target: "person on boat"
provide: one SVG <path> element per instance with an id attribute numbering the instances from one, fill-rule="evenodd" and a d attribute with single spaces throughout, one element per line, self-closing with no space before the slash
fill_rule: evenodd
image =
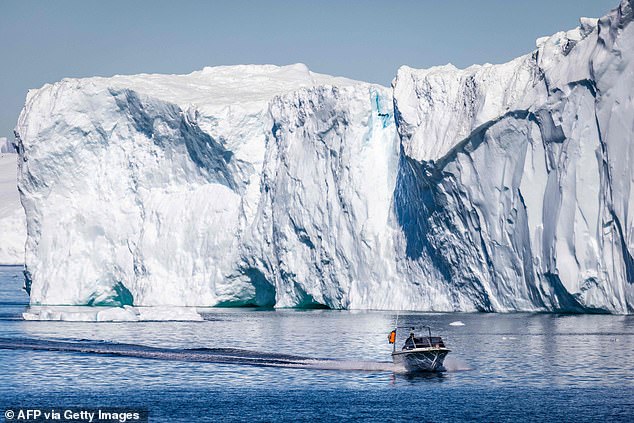
<path id="1" fill-rule="evenodd" d="M 407 339 L 406 340 L 403 349 L 413 349 L 416 347 L 414 339 L 414 332 L 412 331 Z"/>

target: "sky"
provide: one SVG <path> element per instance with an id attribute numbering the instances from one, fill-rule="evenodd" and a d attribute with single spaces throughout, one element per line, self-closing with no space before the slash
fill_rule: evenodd
<path id="1" fill-rule="evenodd" d="M 576 27 L 580 16 L 599 17 L 618 5 L 618 0 L 402 0 L 338 0 L 281 0 L 171 1 L 87 0 L 0 0 L 0 136 L 11 136 L 28 90 L 68 77 L 109 76 L 116 74 L 153 73 L 189 73 L 207 66 L 239 64 L 274 64 L 281 65 L 303 62 L 313 71 L 389 85 L 400 65 L 422 68 L 450 63 L 462 68 L 477 63 L 502 63 L 535 49 L 535 38 Z"/>

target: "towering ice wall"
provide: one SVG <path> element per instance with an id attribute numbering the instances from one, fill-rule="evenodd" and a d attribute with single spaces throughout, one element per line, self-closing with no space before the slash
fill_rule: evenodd
<path id="1" fill-rule="evenodd" d="M 379 86 L 312 73 L 304 65 L 212 67 L 185 76 L 145 75 L 65 80 L 30 92 L 16 129 L 20 158 L 19 185 L 27 218 L 26 273 L 32 304 L 246 305 L 459 311 L 546 310 L 632 312 L 634 305 L 634 234 L 630 212 L 632 134 L 634 130 L 634 108 L 632 104 L 634 31 L 631 0 L 600 20 L 583 19 L 579 28 L 538 40 L 535 52 L 501 65 L 474 66 L 460 71 L 450 65 L 423 70 L 401 67 L 391 90 Z"/>
<path id="2" fill-rule="evenodd" d="M 286 66 L 245 66 L 210 68 L 184 76 L 147 75 L 62 81 L 30 92 L 17 127 L 21 158 L 19 183 L 28 220 L 27 283 L 33 304 L 234 305 L 327 306 L 336 307 L 363 306 L 369 278 L 388 280 L 395 265 L 387 221 L 396 173 L 398 148 L 390 92 L 383 87 L 311 73 L 302 65 Z"/>
<path id="3" fill-rule="evenodd" d="M 502 65 L 473 66 L 462 71 L 450 66 L 418 71 L 402 66 L 394 83 L 394 96 L 402 153 L 394 200 L 397 219 L 402 229 L 401 247 L 406 251 L 399 261 L 414 282 L 445 285 L 445 299 L 455 309 L 472 309 L 497 311 L 543 309 L 598 310 L 626 313 L 634 311 L 634 232 L 632 206 L 634 107 L 632 96 L 634 85 L 634 32 L 632 4 L 629 0 L 601 20 L 582 19 L 579 28 L 538 40 L 535 52 Z"/>
<path id="4" fill-rule="evenodd" d="M 323 86 L 308 90 L 304 89 L 274 99 L 269 109 L 273 120 L 272 137 L 267 148 L 262 175 L 262 195 L 256 221 L 244 257 L 256 257 L 262 263 L 251 263 L 251 269 L 259 278 L 274 282 L 276 297 L 269 300 L 277 306 L 312 306 L 325 305 L 338 308 L 354 307 L 385 306 L 390 285 L 396 280 L 392 230 L 388 226 L 398 160 L 398 148 L 390 93 L 382 87 L 363 86 L 342 88 Z"/>

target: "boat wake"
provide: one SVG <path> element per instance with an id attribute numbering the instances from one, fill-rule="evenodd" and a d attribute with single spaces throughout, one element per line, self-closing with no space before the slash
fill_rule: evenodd
<path id="1" fill-rule="evenodd" d="M 51 351 L 151 359 L 238 365 L 247 365 L 263 367 L 275 367 L 305 369 L 343 371 L 386 372 L 400 373 L 404 370 L 390 362 L 345 360 L 299 356 L 295 355 L 261 352 L 230 348 L 190 348 L 186 349 L 154 347 L 134 344 L 116 343 L 104 341 L 82 340 L 59 341 L 31 338 L 0 338 L 0 349 L 46 351 Z"/>
<path id="2" fill-rule="evenodd" d="M 453 372 L 468 371 L 473 370 L 473 367 L 471 366 L 465 361 L 459 358 L 449 355 L 444 361 L 443 365 L 447 372 Z"/>

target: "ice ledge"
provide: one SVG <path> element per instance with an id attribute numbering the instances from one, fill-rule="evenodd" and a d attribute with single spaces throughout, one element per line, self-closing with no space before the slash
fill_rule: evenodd
<path id="1" fill-rule="evenodd" d="M 134 307 L 130 306 L 118 307 L 65 306 L 31 306 L 23 314 L 24 320 L 37 321 L 72 321 L 95 322 L 128 322 L 151 321 L 203 321 L 202 316 L 197 312 L 196 308 L 190 307 L 163 306 L 159 307 Z"/>

